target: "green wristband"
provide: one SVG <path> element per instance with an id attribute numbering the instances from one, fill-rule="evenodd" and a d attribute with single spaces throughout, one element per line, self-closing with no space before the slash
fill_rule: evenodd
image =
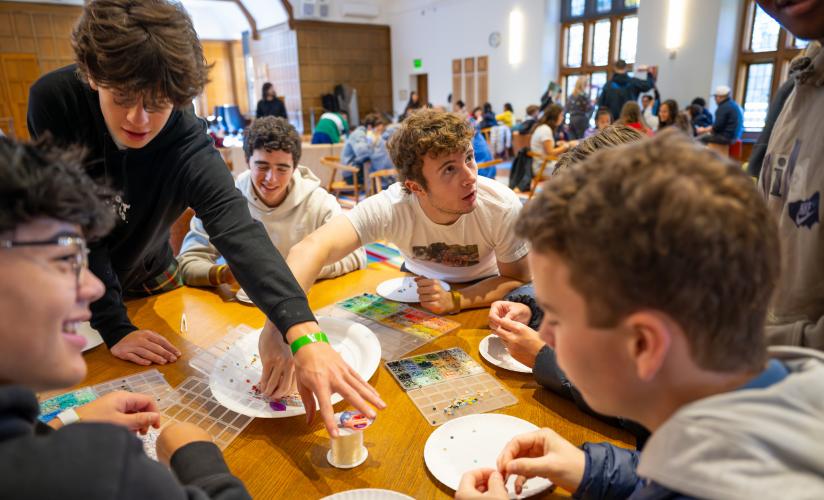
<path id="1" fill-rule="evenodd" d="M 293 355 L 302 347 L 308 344 L 322 342 L 329 344 L 328 338 L 324 332 L 320 331 L 319 332 L 307 334 L 307 335 L 300 337 L 290 344 L 290 348 Z"/>

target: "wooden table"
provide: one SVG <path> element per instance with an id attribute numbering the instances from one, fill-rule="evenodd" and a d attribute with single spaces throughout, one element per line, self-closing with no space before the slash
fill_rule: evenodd
<path id="1" fill-rule="evenodd" d="M 417 498 L 448 498 L 454 493 L 439 483 L 427 470 L 423 458 L 423 446 L 433 430 L 384 367 L 379 367 L 371 381 L 388 405 L 364 437 L 370 455 L 364 464 L 352 470 L 337 470 L 326 462 L 329 439 L 318 415 L 309 427 L 302 416 L 283 419 L 256 419 L 224 452 L 231 470 L 245 483 L 254 499 L 287 498 L 311 499 L 350 489 L 373 487 L 395 490 Z M 192 345 L 209 346 L 238 323 L 260 328 L 265 318 L 256 308 L 224 299 L 212 289 L 183 288 L 155 297 L 127 302 L 129 314 L 136 325 L 159 332 L 171 340 L 185 354 L 175 364 L 157 367 L 173 387 L 179 385 L 186 377 L 197 373 L 188 365 Z M 553 429 L 577 445 L 585 441 L 607 441 L 629 448 L 634 441 L 630 434 L 603 423 L 579 411 L 574 404 L 539 387 L 531 375 L 501 370 L 483 361 L 478 352 L 479 341 L 487 334 L 487 309 L 464 312 L 453 317 L 466 328 L 444 336 L 418 349 L 415 354 L 453 347 L 461 347 L 497 377 L 519 400 L 518 404 L 498 411 Z M 367 269 L 315 284 L 309 295 L 310 303 L 316 309 L 355 294 L 374 290 L 378 283 L 403 274 L 395 271 Z M 91 385 L 148 369 L 112 357 L 101 345 L 85 354 L 90 373 L 80 386 Z M 178 334 L 181 316 L 185 311 L 189 331 L 184 338 Z M 347 407 L 342 401 L 335 407 L 338 412 Z M 567 496 L 562 491 L 545 497 Z"/>

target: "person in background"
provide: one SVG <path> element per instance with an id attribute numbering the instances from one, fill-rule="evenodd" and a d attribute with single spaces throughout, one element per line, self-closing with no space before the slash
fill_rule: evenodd
<path id="1" fill-rule="evenodd" d="M 244 150 L 249 169 L 238 176 L 234 184 L 247 200 L 249 210 L 253 218 L 261 222 L 277 251 L 286 256 L 290 249 L 307 235 L 341 212 L 340 206 L 335 198 L 320 186 L 320 180 L 306 167 L 299 165 L 301 154 L 301 139 L 295 128 L 283 118 L 265 117 L 254 121 L 245 133 Z M 237 282 L 229 266 L 218 263 L 221 254 L 210 241 L 209 235 L 198 217 L 194 217 L 177 258 L 184 281 L 189 286 L 213 287 L 223 284 L 236 286 Z M 322 270 L 318 278 L 330 278 L 366 267 L 366 256 L 362 247 Z"/>
<path id="2" fill-rule="evenodd" d="M 337 144 L 341 142 L 349 132 L 349 124 L 347 120 L 347 114 L 344 110 L 337 112 L 326 112 L 321 115 L 315 127 L 311 140 L 311 144 Z"/>
<path id="3" fill-rule="evenodd" d="M 519 133 L 523 135 L 530 134 L 537 123 L 539 116 L 540 110 L 539 105 L 529 105 L 526 109 L 526 115 L 524 121 L 520 125 L 516 125 L 516 128 Z"/>
<path id="4" fill-rule="evenodd" d="M 476 165 L 479 165 L 488 161 L 492 161 L 494 157 L 480 129 L 474 128 L 475 132 L 473 136 L 472 143 Z M 478 168 L 478 176 L 486 177 L 491 179 L 495 179 L 497 174 L 497 167 L 495 165 L 488 167 Z"/>
<path id="5" fill-rule="evenodd" d="M 341 163 L 345 165 L 356 166 L 359 168 L 358 179 L 359 184 L 363 186 L 364 178 L 364 165 L 372 160 L 372 156 L 381 140 L 381 137 L 385 128 L 385 124 L 382 117 L 376 113 L 370 113 L 363 119 L 363 124 L 355 129 L 346 140 L 341 156 Z M 344 180 L 351 183 L 352 174 L 346 171 L 343 176 Z"/>
<path id="6" fill-rule="evenodd" d="M 119 391 L 106 394 L 89 403 L 60 413 L 46 425 L 40 422 L 37 392 L 65 390 L 82 382 L 88 370 L 82 354 L 86 339 L 76 331 L 78 324 L 91 318 L 90 304 L 102 296 L 106 286 L 88 269 L 87 243 L 103 236 L 114 226 L 116 216 L 112 208 L 116 193 L 92 181 L 85 173 L 81 150 L 58 150 L 42 142 L 32 145 L 0 140 L 0 284 L 0 316 L 6 319 L 0 326 L 0 463 L 6 464 L 0 472 L 0 486 L 5 495 L 16 499 L 75 498 L 87 500 L 108 499 L 188 498 L 251 499 L 241 481 L 231 473 L 220 451 L 206 431 L 190 423 L 166 425 L 156 439 L 157 462 L 149 458 L 136 434 L 159 428 L 161 419 L 155 399 L 143 394 Z"/>
<path id="7" fill-rule="evenodd" d="M 697 127 L 698 140 L 705 144 L 715 144 L 728 145 L 733 143 L 740 139 L 743 132 L 743 112 L 740 106 L 731 98 L 731 90 L 728 86 L 722 85 L 716 88 L 714 95 L 715 100 L 718 106 L 716 110 L 715 121 L 711 127 Z"/>
<path id="8" fill-rule="evenodd" d="M 657 131 L 660 131 L 668 127 L 676 124 L 676 120 L 679 113 L 678 105 L 676 101 L 671 99 L 668 99 L 661 104 L 658 110 L 658 124 Z"/>
<path id="9" fill-rule="evenodd" d="M 564 118 L 563 109 L 560 105 L 554 104 L 549 107 L 541 118 L 538 125 L 533 132 L 530 141 L 530 149 L 532 153 L 545 157 L 555 158 L 559 155 L 578 145 L 576 141 L 560 142 L 556 144 L 555 137 L 556 129 L 560 127 Z M 533 161 L 533 170 L 536 174 L 541 165 L 540 161 Z"/>
<path id="10" fill-rule="evenodd" d="M 670 129 L 651 139 L 602 151 L 552 177 L 543 190 L 524 207 L 515 232 L 528 239 L 537 300 L 545 312 L 540 337 L 555 350 L 557 362 L 593 410 L 638 421 L 653 433 L 640 453 L 607 443 L 585 443 L 579 448 L 548 428 L 516 436 L 501 452 L 494 468 L 475 470 L 463 475 L 456 499 L 509 499 L 503 480 L 515 476 L 515 493 L 521 493 L 524 479 L 544 477 L 581 499 L 681 499 L 824 498 L 824 461 L 819 436 L 824 436 L 824 354 L 817 350 L 787 347 L 767 349 L 764 332 L 767 308 L 780 271 L 779 242 L 775 224 L 750 177 L 736 165 Z"/>
<path id="11" fill-rule="evenodd" d="M 406 118 L 413 112 L 425 106 L 421 101 L 417 91 L 411 91 L 409 99 L 403 112 L 399 118 L 401 122 Z"/>
<path id="12" fill-rule="evenodd" d="M 553 81 L 550 81 L 545 92 L 542 95 L 540 101 L 540 108 L 542 112 L 545 112 L 552 103 L 560 104 L 563 91 L 562 86 Z"/>
<path id="13" fill-rule="evenodd" d="M 641 96 L 641 105 L 645 121 L 653 130 L 657 130 L 660 127 L 658 114 L 660 109 L 660 95 L 657 88 L 653 88 L 653 95 L 646 93 Z"/>
<path id="14" fill-rule="evenodd" d="M 620 59 L 615 62 L 613 69 L 614 73 L 610 81 L 605 84 L 598 99 L 598 107 L 607 107 L 611 112 L 614 120 L 617 120 L 626 102 L 636 102 L 640 93 L 648 91 L 654 87 L 655 83 L 653 72 L 648 71 L 645 80 L 628 76 L 627 73 L 628 69 L 627 64 L 624 60 Z M 640 66 L 639 70 L 645 69 Z"/>
<path id="15" fill-rule="evenodd" d="M 571 139 L 579 139 L 583 138 L 589 125 L 590 120 L 594 107 L 589 92 L 589 81 L 587 75 L 582 75 L 577 78 L 573 91 L 569 96 L 563 113 L 569 115 L 569 130 Z"/>
<path id="16" fill-rule="evenodd" d="M 464 101 L 460 100 L 457 100 L 453 105 L 453 112 L 457 113 L 458 114 L 466 116 L 468 115 Z"/>
<path id="17" fill-rule="evenodd" d="M 288 119 L 286 108 L 284 103 L 276 94 L 273 84 L 269 82 L 265 82 L 262 88 L 262 98 L 258 102 L 256 112 L 256 118 L 261 118 L 267 116 L 281 117 L 285 119 Z"/>
<path id="18" fill-rule="evenodd" d="M 624 104 L 619 119 L 614 123 L 625 125 L 636 129 L 648 135 L 653 135 L 653 132 L 645 122 L 641 109 L 638 103 L 634 101 L 629 101 Z"/>
<path id="19" fill-rule="evenodd" d="M 595 127 L 587 129 L 585 134 L 585 138 L 589 138 L 610 126 L 612 123 L 612 115 L 609 109 L 605 108 L 599 108 L 596 113 L 595 120 Z"/>
<path id="20" fill-rule="evenodd" d="M 675 127 L 683 132 L 689 137 L 694 138 L 695 134 L 694 131 L 694 127 L 691 120 L 691 115 L 688 111 L 684 110 L 679 112 L 676 116 L 674 124 Z"/>
<path id="21" fill-rule="evenodd" d="M 491 128 L 497 126 L 498 124 L 496 117 L 496 115 L 493 110 L 491 103 L 487 102 L 483 104 L 483 108 L 480 125 L 481 129 Z"/>
<path id="22" fill-rule="evenodd" d="M 697 97 L 692 100 L 690 105 L 694 110 L 691 114 L 694 127 L 710 127 L 713 123 L 713 115 L 706 107 L 706 100 L 701 97 Z"/>
<path id="23" fill-rule="evenodd" d="M 511 103 L 508 102 L 503 105 L 504 110 L 503 112 L 495 116 L 496 120 L 501 124 L 511 129 L 514 124 L 514 114 L 513 109 Z"/>

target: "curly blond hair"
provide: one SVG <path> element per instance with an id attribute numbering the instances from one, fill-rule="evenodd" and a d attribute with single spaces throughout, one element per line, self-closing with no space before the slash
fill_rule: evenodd
<path id="1" fill-rule="evenodd" d="M 458 114 L 432 110 L 422 110 L 410 115 L 404 120 L 399 128 L 388 141 L 387 147 L 402 184 L 406 179 L 416 182 L 426 189 L 427 184 L 422 171 L 424 156 L 440 157 L 458 152 L 465 152 L 471 149 L 474 130 L 467 120 Z M 410 193 L 404 184 L 403 190 Z"/>

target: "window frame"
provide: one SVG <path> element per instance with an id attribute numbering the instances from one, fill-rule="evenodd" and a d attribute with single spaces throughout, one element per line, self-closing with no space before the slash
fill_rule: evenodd
<path id="1" fill-rule="evenodd" d="M 791 60 L 804 50 L 794 47 L 795 37 L 784 28 L 780 26 L 776 50 L 757 52 L 750 51 L 757 3 L 753 0 L 745 0 L 740 19 L 739 32 L 741 36 L 739 40 L 735 79 L 733 90 L 734 97 L 743 109 L 745 105 L 746 90 L 748 85 L 749 67 L 754 64 L 773 63 L 772 76 L 769 95 L 769 100 L 771 103 L 778 89 L 786 80 Z M 744 132 L 744 140 L 756 140 L 761 130 L 750 130 Z"/>
<path id="2" fill-rule="evenodd" d="M 597 0 L 585 0 L 585 10 L 583 15 L 579 16 L 570 16 L 571 6 L 571 0 L 562 0 L 561 5 L 561 20 L 562 24 L 573 24 L 579 21 L 588 21 L 594 19 L 612 16 L 621 16 L 633 14 L 637 14 L 638 10 L 638 6 L 630 7 L 626 7 L 625 0 L 611 0 L 611 9 L 605 12 L 597 12 Z"/>
<path id="3" fill-rule="evenodd" d="M 559 68 L 558 81 L 563 89 L 563 95 L 567 94 L 566 83 L 567 77 L 573 75 L 587 75 L 591 80 L 594 73 L 606 73 L 608 82 L 612 77 L 614 72 L 612 67 L 619 58 L 622 20 L 626 18 L 637 16 L 637 8 L 632 9 L 622 9 L 621 13 L 608 13 L 589 17 L 581 16 L 562 23 L 560 35 L 559 54 Z M 592 65 L 592 44 L 595 24 L 603 20 L 610 20 L 610 34 L 608 59 L 606 65 Z M 584 24 L 582 62 L 579 67 L 566 66 L 567 35 L 569 28 L 575 24 Z M 627 63 L 627 70 L 631 72 L 634 68 L 634 63 Z M 569 0 L 564 0 L 561 5 L 568 8 Z M 587 6 L 594 5 L 593 0 L 587 0 Z M 623 5 L 623 0 L 613 0 L 613 6 L 619 1 Z"/>

